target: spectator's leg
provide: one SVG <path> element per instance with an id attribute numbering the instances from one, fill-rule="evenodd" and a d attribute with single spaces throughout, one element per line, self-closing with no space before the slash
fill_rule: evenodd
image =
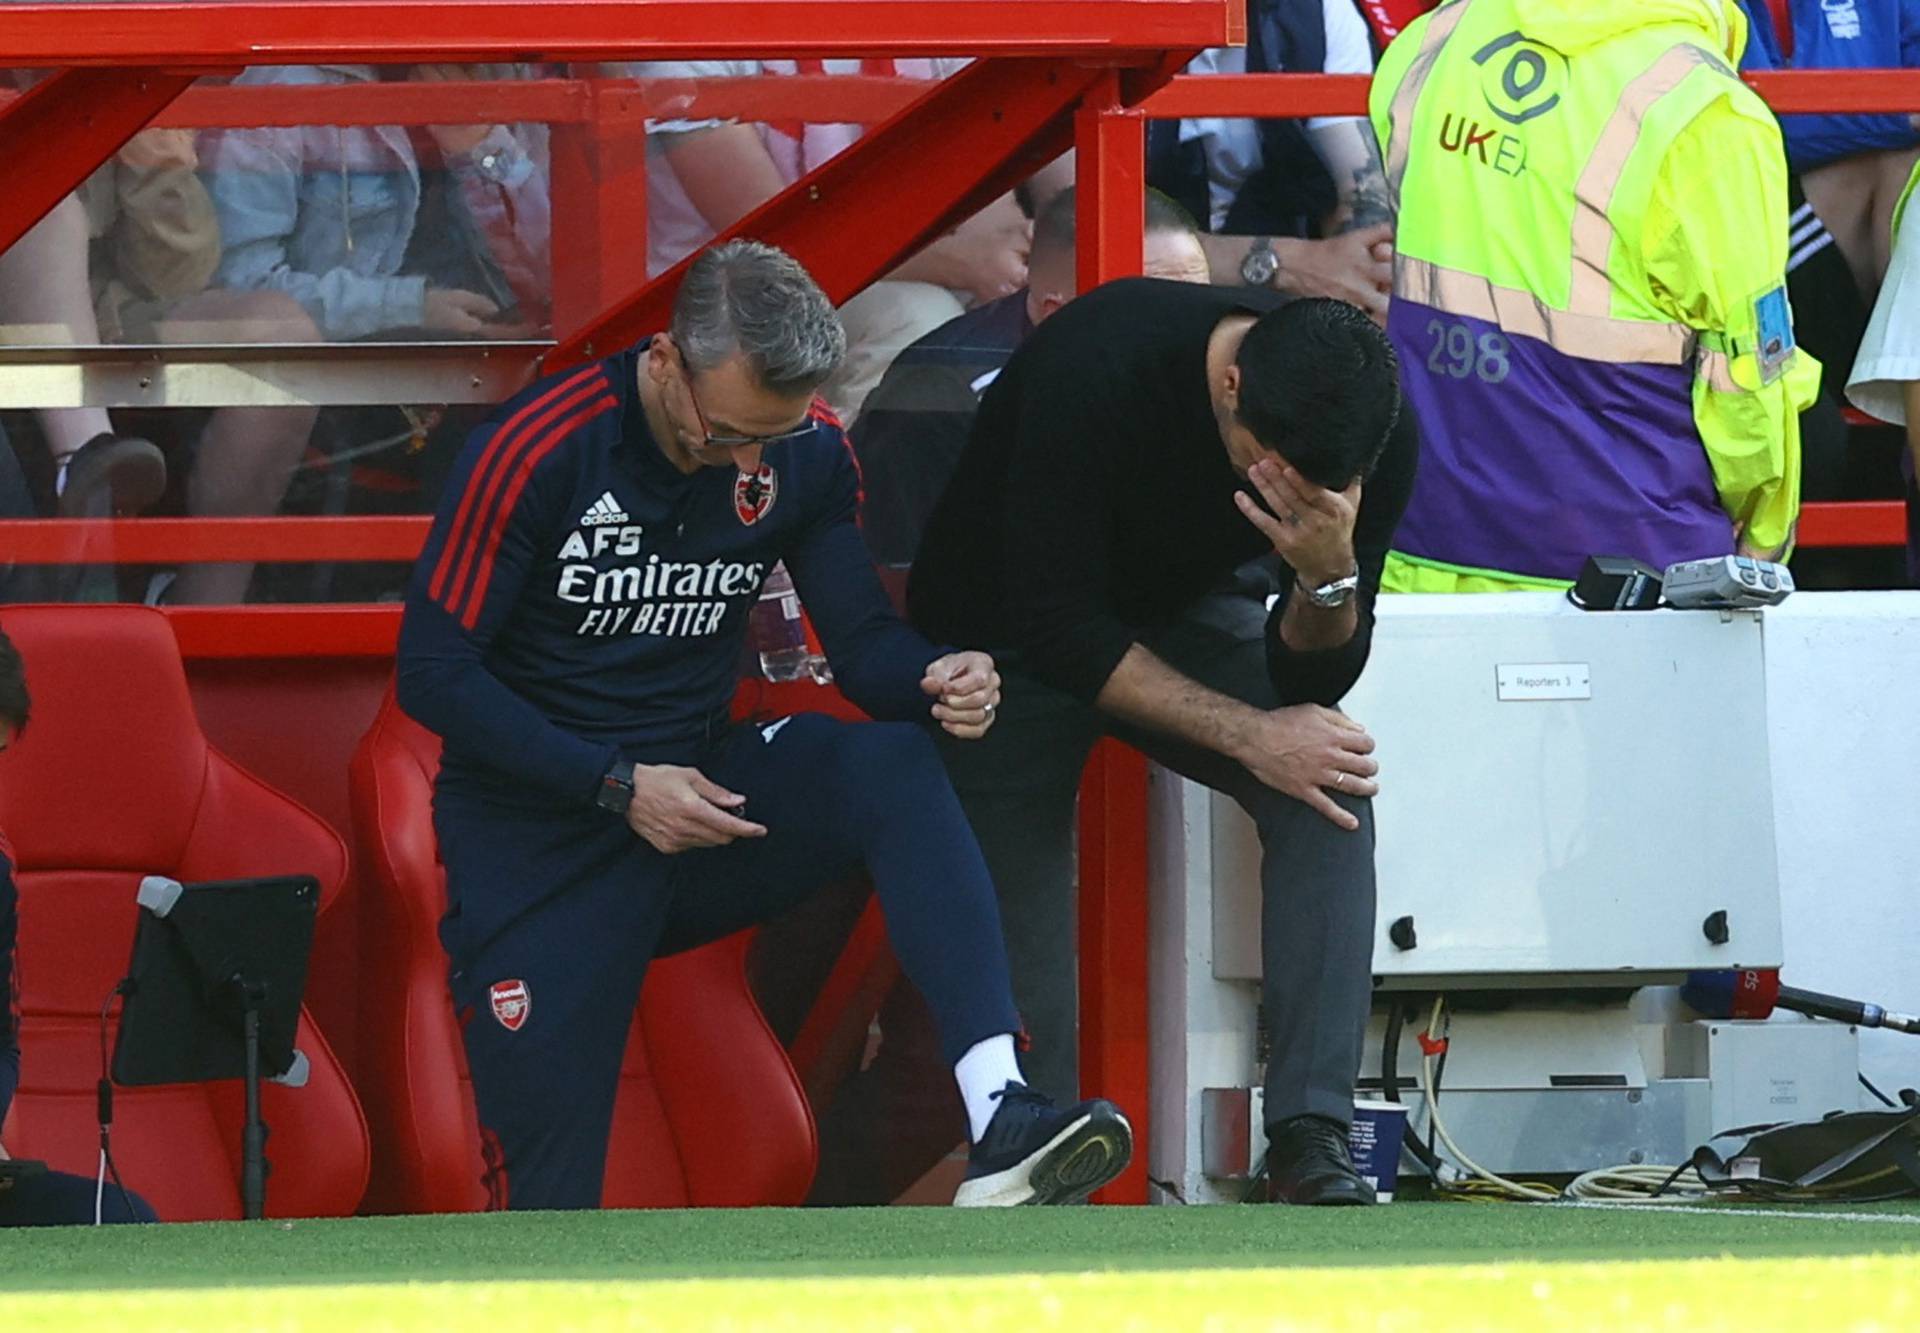
<path id="1" fill-rule="evenodd" d="M 86 215 L 78 197 L 69 195 L 10 249 L 0 254 L 0 322 L 19 327 L 10 331 L 8 340 L 93 345 L 100 343 L 89 278 L 89 241 Z M 77 450 L 98 435 L 112 430 L 105 408 L 43 410 L 37 414 L 50 451 L 57 458 Z"/>
<path id="2" fill-rule="evenodd" d="M 1858 154 L 1824 164 L 1802 174 L 1801 182 L 1806 197 L 1835 238 L 1862 297 L 1871 303 L 1879 285 L 1880 271 L 1877 264 L 1879 246 L 1873 233 L 1873 207 L 1880 170 L 1874 154 Z"/>
<path id="3" fill-rule="evenodd" d="M 461 1026 L 481 1131 L 483 1162 L 474 1165 L 488 1185 L 490 1209 L 589 1209 L 599 1207 L 619 1073 L 642 982 L 667 906 L 665 860 L 616 819 L 597 811 L 540 816 L 441 800 L 435 812 L 452 907 L 440 930 L 450 956 L 449 985 Z"/>
<path id="4" fill-rule="evenodd" d="M 232 407 L 215 410 L 205 426 L 188 486 L 188 509 L 193 515 L 215 517 L 269 515 L 277 510 L 309 440 L 318 411 L 312 407 Z M 156 330 L 164 342 L 208 341 L 306 343 L 322 341 L 318 328 L 297 301 L 280 293 L 213 290 L 185 299 Z M 168 592 L 167 601 L 182 604 L 230 604 L 244 601 L 254 566 L 249 562 L 191 564 L 181 570 Z"/>
<path id="5" fill-rule="evenodd" d="M 10 1187 L 0 1188 L 0 1227 L 91 1225 L 95 1219 L 96 1182 L 93 1178 L 62 1172 L 53 1171 L 17 1180 Z M 100 1220 L 108 1224 L 156 1222 L 155 1210 L 139 1195 L 129 1190 L 123 1195 L 110 1176 L 100 1197 Z"/>
<path id="6" fill-rule="evenodd" d="M 1306 805 L 1270 788 L 1224 757 L 1137 733 L 1123 734 L 1169 767 L 1233 797 L 1255 820 L 1262 843 L 1262 992 L 1271 1040 L 1264 1108 L 1267 1125 L 1309 1112 L 1348 1124 L 1371 998 L 1371 953 L 1375 913 L 1374 842 L 1371 802 L 1334 796 L 1362 821 L 1358 832 L 1344 832 Z M 1177 625 L 1148 639 L 1148 646 L 1179 670 L 1214 689 L 1266 709 L 1278 704 L 1267 670 L 1263 633 L 1265 607 L 1254 597 L 1228 595 L 1205 598 Z"/>
<path id="7" fill-rule="evenodd" d="M 17 326 L 9 340 L 97 345 L 100 340 L 89 279 L 89 241 L 86 214 L 77 197 L 68 196 L 0 258 L 0 324 Z M 150 441 L 115 437 L 105 408 L 42 409 L 37 415 L 53 463 L 58 514 L 70 517 L 104 517 L 143 510 L 163 494 L 166 478 L 164 459 Z"/>
<path id="8" fill-rule="evenodd" d="M 965 307 L 951 291 L 929 283 L 904 281 L 877 281 L 839 308 L 847 336 L 847 353 L 838 370 L 820 392 L 844 423 L 853 423 L 863 403 L 902 349 L 963 312 Z"/>
<path id="9" fill-rule="evenodd" d="M 665 954 L 692 948 L 768 918 L 863 863 L 876 886 L 894 953 L 937 1017 L 947 1064 L 987 1037 L 1018 1031 L 1000 926 L 987 869 L 925 733 L 909 724 L 844 724 L 819 715 L 803 714 L 775 723 L 739 728 L 703 771 L 717 783 L 748 798 L 744 816 L 768 827 L 768 835 L 671 857 L 674 898 L 658 952 Z"/>
<path id="10" fill-rule="evenodd" d="M 993 728 L 980 740 L 960 741 L 936 731 L 942 760 L 985 857 L 999 899 L 1017 1004 L 1032 1043 L 1024 1063 L 1031 1085 L 1063 1105 L 1079 1098 L 1075 811 L 1080 776 L 1100 726 L 1092 709 L 1020 672 L 1016 665 L 1002 662 L 1002 699 Z"/>

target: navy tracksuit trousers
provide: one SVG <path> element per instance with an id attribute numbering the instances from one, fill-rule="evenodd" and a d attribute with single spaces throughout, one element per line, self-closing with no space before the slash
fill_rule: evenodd
<path id="1" fill-rule="evenodd" d="M 995 894 L 984 861 L 927 733 L 910 723 L 845 723 L 805 714 L 730 730 L 695 766 L 721 786 L 747 797 L 744 816 L 767 827 L 767 836 L 671 855 L 658 853 L 617 817 L 596 809 L 534 812 L 442 791 L 436 799 L 436 828 L 448 875 L 449 913 L 441 925 L 483 1132 L 498 1206 L 525 1209 L 598 1207 L 620 1065 L 645 971 L 652 958 L 687 950 L 771 917 L 862 865 L 874 881 L 895 954 L 936 1017 L 945 1056 L 951 1063 L 982 1038 L 1018 1030 Z"/>
<path id="2" fill-rule="evenodd" d="M 64 1172 L 50 1171 L 19 1179 L 0 1187 L 0 1228 L 89 1225 L 94 1222 L 96 1183 L 92 1178 Z M 151 1206 L 139 1194 L 124 1193 L 110 1180 L 101 1198 L 101 1219 L 106 1223 L 153 1222 L 157 1219 Z"/>

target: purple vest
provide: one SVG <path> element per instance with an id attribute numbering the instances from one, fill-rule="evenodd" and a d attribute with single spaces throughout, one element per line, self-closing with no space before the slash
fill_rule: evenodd
<path id="1" fill-rule="evenodd" d="M 1422 432 L 1422 457 L 1412 499 L 1395 537 L 1395 549 L 1409 556 L 1467 568 L 1571 581 L 1588 555 L 1630 556 L 1662 568 L 1674 562 L 1728 553 L 1734 549 L 1733 525 L 1719 503 L 1708 457 L 1691 416 L 1692 367 L 1605 363 L 1573 357 L 1537 339 L 1509 333 L 1486 321 L 1441 311 L 1396 294 L 1387 329 L 1401 360 L 1401 380 Z"/>

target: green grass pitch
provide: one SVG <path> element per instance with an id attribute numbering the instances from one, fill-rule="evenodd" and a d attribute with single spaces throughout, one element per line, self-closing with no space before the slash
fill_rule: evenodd
<path id="1" fill-rule="evenodd" d="M 1163 1328 L 1524 1329 L 1920 1328 L 1920 1206 L 1666 1212 L 1462 1203 L 1401 1203 L 1371 1210 L 1322 1211 L 1259 1207 L 979 1211 L 919 1209 L 520 1215 L 0 1232 L 0 1330 L 246 1329 L 539 1330 L 557 1328 L 1159 1329 Z"/>

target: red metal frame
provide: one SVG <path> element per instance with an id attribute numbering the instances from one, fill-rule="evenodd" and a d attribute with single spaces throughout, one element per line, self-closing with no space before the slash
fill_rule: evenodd
<path id="1" fill-rule="evenodd" d="M 735 224 L 722 237 L 750 236 L 776 242 L 806 265 L 826 294 L 844 302 L 941 232 L 975 212 L 1070 144 L 1067 114 L 1102 72 L 1079 61 L 1008 57 L 978 60 L 844 152 Z M 622 346 L 665 327 L 674 291 L 690 257 L 626 301 L 606 311 L 553 349 L 547 365 L 556 369 Z"/>
<path id="2" fill-rule="evenodd" d="M 12 246 L 115 151 L 192 82 L 196 75 L 145 69 L 65 69 L 46 78 L 0 112 L 0 141 L 7 144 L 11 186 L 0 200 L 0 252 Z"/>
<path id="3" fill-rule="evenodd" d="M 1095 1197 L 1102 1203 L 1147 1202 L 1147 1145 L 1151 1139 L 1148 1033 L 1148 890 L 1146 852 L 1147 763 L 1140 753 L 1111 740 L 1098 744 L 1083 776 L 1080 793 L 1079 894 L 1080 1075 L 1083 1090 L 1110 1098 L 1128 1109 L 1139 1147 L 1128 1171 Z M 1127 105 L 1119 71 L 1109 71 L 1090 89 L 1079 110 L 1076 128 L 1077 259 L 1081 289 L 1142 271 L 1145 120 Z"/>
<path id="4" fill-rule="evenodd" d="M 1269 117 L 1367 114 L 1368 76 L 1315 74 L 1249 75 L 1176 76 L 1139 104 L 1137 111 L 1151 119 L 1202 117 Z M 1920 106 L 1920 69 L 1875 69 L 1846 71 L 1775 71 L 1742 76 L 1780 114 L 1823 112 L 1854 114 L 1908 112 Z"/>
<path id="5" fill-rule="evenodd" d="M 4 523 L 6 559 L 19 564 L 93 564 L 237 561 L 280 563 L 335 561 L 410 562 L 418 556 L 431 521 L 428 515 L 337 517 L 165 518 L 122 520 L 15 520 Z"/>
<path id="6" fill-rule="evenodd" d="M 1223 0 L 1018 0 L 746 0 L 295 0 L 223 0 L 214 4 L 172 0 L 11 0 L 0 40 L 0 63 L 21 66 L 118 66 L 208 62 L 224 64 L 519 60 L 572 61 L 785 56 L 894 56 L 1036 54 L 1082 55 L 1206 47 L 1240 42 L 1245 33 L 1242 9 Z"/>
<path id="7" fill-rule="evenodd" d="M 595 98 L 617 110 L 636 101 L 647 116 L 659 118 L 731 118 L 792 122 L 828 115 L 838 122 L 873 125 L 892 118 L 935 86 L 924 80 L 893 76 L 796 74 L 779 78 L 626 79 L 596 78 L 233 86 L 213 84 L 188 87 L 149 123 L 157 127 L 211 128 L 458 124 L 483 119 L 490 122 L 586 123 L 596 119 Z M 0 110 L 18 103 L 26 94 L 0 89 Z"/>

